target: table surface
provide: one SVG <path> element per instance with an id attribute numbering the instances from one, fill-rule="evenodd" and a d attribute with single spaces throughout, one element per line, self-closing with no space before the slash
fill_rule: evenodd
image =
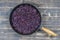
<path id="1" fill-rule="evenodd" d="M 60 0 L 0 0 L 0 40 L 60 40 Z M 9 17 L 12 10 L 15 6 L 21 3 L 25 3 L 23 2 L 27 3 L 26 2 L 30 3 L 28 2 L 32 3 L 30 2 L 40 5 L 36 7 L 40 10 L 38 11 L 41 11 L 42 18 L 42 22 L 41 26 L 44 26 L 50 29 L 56 33 L 59 35 L 56 37 L 51 37 L 47 36 L 47 34 L 42 31 L 39 31 L 31 35 L 27 35 L 27 36 L 20 35 L 14 31 L 11 27 L 9 23 Z"/>

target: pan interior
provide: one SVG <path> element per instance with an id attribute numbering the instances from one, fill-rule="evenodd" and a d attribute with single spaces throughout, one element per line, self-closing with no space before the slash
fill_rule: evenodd
<path id="1" fill-rule="evenodd" d="M 41 17 L 40 13 L 36 7 L 30 4 L 24 3 L 25 4 L 21 4 L 15 7 L 12 11 L 10 15 L 10 23 L 13 29 L 20 34 L 26 35 L 34 33 L 39 27 L 41 23 Z"/>

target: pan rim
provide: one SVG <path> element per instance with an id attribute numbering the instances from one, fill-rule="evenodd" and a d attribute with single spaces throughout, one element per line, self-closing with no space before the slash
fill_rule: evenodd
<path id="1" fill-rule="evenodd" d="M 24 35 L 30 35 L 36 32 L 40 26 L 41 24 L 41 14 L 37 8 L 33 5 L 28 3 L 22 3 L 20 4 L 13 8 L 13 9 L 10 14 L 9 18 L 10 24 L 13 30 L 19 34 Z M 13 13 L 16 9 L 17 8 L 20 6 L 23 5 L 29 5 L 35 8 L 39 14 L 40 18 L 40 23 L 39 21 L 40 25 L 38 25 L 38 26 L 33 32 L 26 34 L 21 33 L 18 31 L 14 29 L 13 24 L 11 20 L 12 20 L 12 15 Z"/>

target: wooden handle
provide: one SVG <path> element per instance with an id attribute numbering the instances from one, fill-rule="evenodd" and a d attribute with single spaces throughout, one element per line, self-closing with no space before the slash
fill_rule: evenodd
<path id="1" fill-rule="evenodd" d="M 49 34 L 47 35 L 56 36 L 57 36 L 57 34 L 47 28 L 43 27 L 42 26 L 42 30 L 47 33 Z"/>

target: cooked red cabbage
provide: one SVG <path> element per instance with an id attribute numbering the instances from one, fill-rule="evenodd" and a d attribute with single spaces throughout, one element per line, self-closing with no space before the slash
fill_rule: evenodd
<path id="1" fill-rule="evenodd" d="M 13 28 L 19 32 L 20 33 L 25 34 L 29 34 L 36 30 L 37 30 L 37 29 L 40 24 L 40 17 L 39 13 L 36 8 L 31 5 L 24 4 L 26 5 L 21 5 L 14 10 L 12 14 L 12 20 L 11 18 L 12 22 Z"/>

